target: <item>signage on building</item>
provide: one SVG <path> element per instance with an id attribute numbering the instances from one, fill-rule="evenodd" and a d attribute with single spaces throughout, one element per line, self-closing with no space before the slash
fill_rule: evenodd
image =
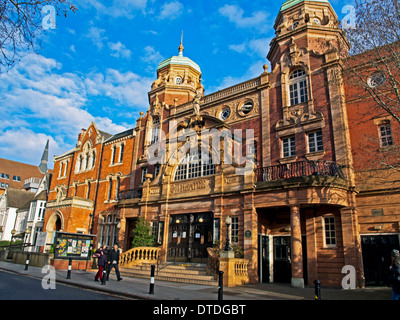
<path id="1" fill-rule="evenodd" d="M 85 260 L 89 258 L 90 252 L 93 247 L 93 241 L 94 235 L 83 234 L 71 233 L 57 232 L 55 239 L 55 244 L 56 246 L 54 254 L 55 254 L 54 259 L 67 259 L 71 258 L 75 260 Z"/>
<path id="2" fill-rule="evenodd" d="M 36 246 L 38 247 L 45 246 L 46 244 L 46 242 L 47 232 L 39 232 L 37 233 Z"/>

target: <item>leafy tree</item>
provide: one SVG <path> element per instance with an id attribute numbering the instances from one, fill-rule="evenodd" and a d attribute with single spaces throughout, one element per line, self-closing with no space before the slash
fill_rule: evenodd
<path id="1" fill-rule="evenodd" d="M 133 231 L 133 237 L 132 246 L 133 248 L 138 247 L 149 247 L 154 246 L 155 238 L 153 234 L 152 236 L 150 224 L 145 218 L 141 217 L 137 220 L 136 226 Z"/>

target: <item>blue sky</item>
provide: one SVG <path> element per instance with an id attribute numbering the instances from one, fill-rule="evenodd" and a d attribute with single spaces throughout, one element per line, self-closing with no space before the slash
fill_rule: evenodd
<path id="1" fill-rule="evenodd" d="M 283 0 L 224 1 L 174 0 L 74 0 L 79 10 L 66 16 L 56 16 L 56 29 L 42 30 L 39 35 L 42 45 L 37 54 L 26 51 L 12 69 L 0 76 L 0 157 L 12 160 L 38 165 L 47 139 L 50 139 L 49 166 L 53 167 L 53 157 L 74 148 L 79 131 L 94 121 L 99 129 L 114 134 L 134 127 L 140 112 L 148 109 L 148 92 L 156 76 L 157 65 L 163 60 L 177 54 L 182 30 L 183 34 L 184 55 L 201 65 L 203 84 L 207 94 L 256 77 L 262 73 L 271 40 L 274 36 L 273 24 Z M 342 0 L 332 0 L 331 3 L 340 19 L 346 15 L 341 13 L 343 5 L 352 4 Z"/>

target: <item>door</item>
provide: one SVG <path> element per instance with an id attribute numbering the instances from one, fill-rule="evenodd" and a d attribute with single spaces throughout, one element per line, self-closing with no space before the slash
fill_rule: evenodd
<path id="1" fill-rule="evenodd" d="M 270 280 L 270 274 L 269 251 L 270 253 L 269 246 L 269 237 L 264 235 L 259 235 L 258 238 L 259 247 L 258 248 L 258 257 L 259 255 L 258 264 L 259 276 L 260 282 L 269 282 Z"/>
<path id="2" fill-rule="evenodd" d="M 213 217 L 211 213 L 200 213 L 198 214 L 190 214 L 176 215 L 171 217 L 169 232 L 168 257 L 168 261 L 187 262 L 205 262 L 207 258 L 207 248 L 212 247 L 213 235 Z"/>
<path id="3" fill-rule="evenodd" d="M 279 236 L 273 238 L 273 248 L 274 252 L 273 255 L 274 261 L 273 270 L 274 282 L 283 283 L 291 283 L 291 256 L 290 252 L 291 244 L 289 236 Z"/>
<path id="4" fill-rule="evenodd" d="M 363 265 L 364 267 L 364 273 L 366 285 L 375 286 L 381 286 L 387 284 L 388 271 L 391 264 L 391 250 L 395 249 L 399 249 L 399 239 L 397 234 L 393 235 L 369 235 L 361 236 Z"/>

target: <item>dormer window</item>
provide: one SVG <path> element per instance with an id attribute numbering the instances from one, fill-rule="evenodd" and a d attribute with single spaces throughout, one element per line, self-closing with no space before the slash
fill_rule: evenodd
<path id="1" fill-rule="evenodd" d="M 307 81 L 306 74 L 304 70 L 302 69 L 298 69 L 293 71 L 290 75 L 289 80 L 289 84 L 290 102 L 291 106 L 293 106 L 297 104 L 305 102 L 308 100 Z"/>

